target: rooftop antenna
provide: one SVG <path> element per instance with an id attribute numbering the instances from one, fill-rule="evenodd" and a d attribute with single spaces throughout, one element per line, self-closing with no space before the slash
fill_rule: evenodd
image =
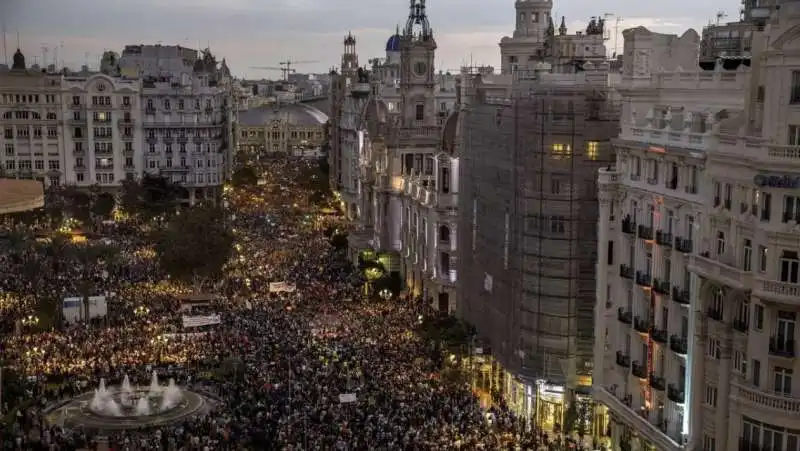
<path id="1" fill-rule="evenodd" d="M 8 65 L 8 55 L 7 40 L 6 25 L 4 24 L 2 25 L 3 41 L 3 49 L 4 63 L 7 67 Z"/>
<path id="2" fill-rule="evenodd" d="M 21 49 L 21 43 L 19 30 L 17 29 L 16 33 L 17 41 L 17 48 L 20 49 Z"/>
<path id="3" fill-rule="evenodd" d="M 722 19 L 728 17 L 728 15 L 723 11 L 721 10 L 716 13 L 716 25 L 719 26 Z"/>

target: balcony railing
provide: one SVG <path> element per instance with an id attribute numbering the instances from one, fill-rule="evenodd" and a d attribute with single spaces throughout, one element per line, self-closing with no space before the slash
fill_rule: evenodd
<path id="1" fill-rule="evenodd" d="M 627 279 L 633 279 L 635 273 L 634 269 L 630 266 L 621 263 L 620 268 L 620 276 Z"/>
<path id="2" fill-rule="evenodd" d="M 622 220 L 622 229 L 623 233 L 630 234 L 636 234 L 636 223 L 634 222 L 629 218 L 626 218 Z"/>
<path id="3" fill-rule="evenodd" d="M 652 287 L 655 292 L 666 295 L 670 294 L 670 282 L 666 280 L 662 280 L 655 278 Z"/>
<path id="4" fill-rule="evenodd" d="M 628 368 L 631 364 L 629 356 L 624 354 L 622 351 L 617 351 L 616 356 L 616 363 L 620 366 Z"/>
<path id="5" fill-rule="evenodd" d="M 661 343 L 667 343 L 668 337 L 667 330 L 663 329 L 659 329 L 654 327 L 650 331 L 650 335 L 653 341 Z"/>
<path id="6" fill-rule="evenodd" d="M 707 316 L 711 319 L 713 319 L 717 321 L 722 321 L 723 319 L 723 313 L 721 310 L 711 307 L 707 309 Z"/>
<path id="7" fill-rule="evenodd" d="M 685 403 L 685 395 L 684 390 L 673 384 L 669 384 L 667 394 L 668 399 L 676 403 L 681 404 Z"/>
<path id="8" fill-rule="evenodd" d="M 800 284 L 761 278 L 756 278 L 754 285 L 753 294 L 763 299 L 770 299 L 790 305 L 796 305 L 800 304 Z"/>
<path id="9" fill-rule="evenodd" d="M 649 226 L 643 225 L 639 225 L 638 228 L 638 233 L 639 237 L 644 239 L 647 240 L 652 240 L 653 238 L 653 228 Z"/>
<path id="10" fill-rule="evenodd" d="M 651 373 L 649 377 L 649 380 L 650 386 L 659 391 L 664 391 L 666 387 L 665 380 L 664 378 Z"/>
<path id="11" fill-rule="evenodd" d="M 148 115 L 155 115 L 156 113 L 156 109 L 153 107 L 146 107 L 145 110 L 145 114 Z"/>
<path id="12" fill-rule="evenodd" d="M 687 239 L 682 237 L 675 237 L 675 249 L 682 253 L 691 253 L 693 250 L 693 244 L 691 239 Z"/>
<path id="13" fill-rule="evenodd" d="M 637 316 L 634 320 L 634 329 L 638 332 L 646 334 L 649 333 L 651 326 L 649 320 Z"/>
<path id="14" fill-rule="evenodd" d="M 623 323 L 626 324 L 630 325 L 632 322 L 632 313 L 629 311 L 625 311 L 622 307 L 618 307 L 618 320 Z"/>
<path id="15" fill-rule="evenodd" d="M 631 366 L 633 375 L 641 379 L 647 379 L 648 375 L 647 374 L 647 367 L 646 363 L 641 363 L 637 361 L 634 361 Z"/>
<path id="16" fill-rule="evenodd" d="M 644 287 L 650 287 L 652 282 L 652 278 L 650 274 L 641 271 L 637 271 L 636 274 L 636 284 L 637 284 Z"/>
<path id="17" fill-rule="evenodd" d="M 686 355 L 688 351 L 688 341 L 686 338 L 682 338 L 676 335 L 672 335 L 670 338 L 670 349 L 674 352 L 681 355 Z"/>
<path id="18" fill-rule="evenodd" d="M 656 243 L 663 246 L 672 247 L 674 238 L 673 239 L 673 234 L 661 231 L 656 231 Z"/>
<path id="19" fill-rule="evenodd" d="M 676 303 L 684 305 L 690 305 L 691 299 L 691 295 L 689 289 L 681 289 L 677 287 L 672 287 L 672 298 Z"/>
<path id="20" fill-rule="evenodd" d="M 769 351 L 771 355 L 790 358 L 795 357 L 795 341 L 793 340 L 774 336 L 770 338 L 769 345 Z"/>
<path id="21" fill-rule="evenodd" d="M 123 127 L 133 127 L 135 123 L 136 122 L 132 119 L 131 119 L 122 118 L 117 121 L 118 126 Z"/>
<path id="22" fill-rule="evenodd" d="M 775 412 L 776 414 L 790 416 L 796 418 L 800 415 L 800 398 L 792 397 L 776 394 L 764 392 L 761 388 L 741 385 L 734 382 L 732 385 L 732 391 L 739 400 L 746 402 L 763 409 L 768 409 Z"/>

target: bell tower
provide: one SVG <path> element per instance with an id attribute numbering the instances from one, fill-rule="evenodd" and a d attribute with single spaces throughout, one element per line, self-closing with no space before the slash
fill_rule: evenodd
<path id="1" fill-rule="evenodd" d="M 410 8 L 409 15 L 400 39 L 400 82 L 402 110 L 401 123 L 403 127 L 436 126 L 435 95 L 435 74 L 434 67 L 436 44 L 426 13 L 425 0 L 410 0 Z"/>
<path id="2" fill-rule="evenodd" d="M 356 74 L 359 67 L 358 62 L 358 57 L 356 51 L 356 40 L 352 34 L 348 33 L 344 40 L 344 51 L 342 55 L 341 70 L 342 75 L 351 80 Z"/>

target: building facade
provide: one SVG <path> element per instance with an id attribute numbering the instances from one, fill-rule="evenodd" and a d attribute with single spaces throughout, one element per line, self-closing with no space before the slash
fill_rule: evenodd
<path id="1" fill-rule="evenodd" d="M 602 199 L 598 275 L 597 336 L 605 339 L 596 346 L 595 398 L 600 404 L 596 415 L 607 419 L 613 449 L 676 449 L 733 450 L 797 449 L 800 436 L 798 382 L 793 376 L 797 363 L 798 236 L 797 189 L 800 178 L 797 151 L 800 118 L 794 106 L 800 101 L 800 62 L 796 30 L 800 27 L 800 1 L 785 1 L 765 21 L 763 29 L 752 34 L 752 59 L 718 59 L 713 68 L 701 62 L 701 68 L 660 74 L 652 70 L 670 59 L 662 54 L 656 64 L 634 58 L 623 84 L 627 97 L 616 165 L 599 174 Z M 695 59 L 697 50 L 687 43 L 686 49 L 673 48 L 671 54 Z"/>
<path id="2" fill-rule="evenodd" d="M 320 149 L 325 142 L 325 129 L 328 118 L 325 114 L 313 107 L 304 104 L 295 103 L 291 104 L 276 104 L 259 107 L 240 112 L 236 127 L 236 132 L 238 136 L 237 153 L 259 156 L 278 155 L 291 155 L 293 150 L 300 149 Z"/>

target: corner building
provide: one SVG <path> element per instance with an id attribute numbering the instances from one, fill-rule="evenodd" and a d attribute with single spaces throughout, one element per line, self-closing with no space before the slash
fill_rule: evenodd
<path id="1" fill-rule="evenodd" d="M 797 320 L 800 309 L 800 170 L 800 38 L 800 1 L 783 1 L 752 39 L 752 59 L 719 59 L 705 70 L 684 63 L 697 60 L 696 33 L 669 38 L 639 29 L 625 32 L 625 55 L 635 55 L 627 64 L 622 86 L 624 111 L 616 165 L 599 173 L 601 203 L 596 326 L 594 397 L 599 404 L 594 416 L 607 423 L 612 449 L 720 450 L 799 450 L 800 446 L 800 379 L 793 376 L 798 367 Z M 654 67 L 663 67 L 670 72 L 656 72 Z M 671 42 L 669 53 L 661 43 Z"/>

